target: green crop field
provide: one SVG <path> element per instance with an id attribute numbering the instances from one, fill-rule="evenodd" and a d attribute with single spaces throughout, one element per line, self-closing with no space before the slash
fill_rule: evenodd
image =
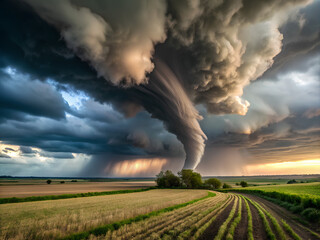
<path id="1" fill-rule="evenodd" d="M 254 194 L 264 198 L 286 208 L 294 213 L 299 214 L 309 221 L 319 223 L 320 221 L 320 183 L 303 183 L 297 184 L 276 185 L 270 186 L 249 187 L 243 188 L 233 189 L 233 191 L 243 193 Z"/>
<path id="2" fill-rule="evenodd" d="M 264 186 L 250 187 L 246 188 L 248 191 L 249 189 L 256 190 L 261 190 L 269 192 L 275 191 L 278 192 L 290 194 L 303 194 L 319 196 L 320 198 L 320 182 L 315 182 L 317 183 L 307 183 L 293 184 L 273 185 Z"/>

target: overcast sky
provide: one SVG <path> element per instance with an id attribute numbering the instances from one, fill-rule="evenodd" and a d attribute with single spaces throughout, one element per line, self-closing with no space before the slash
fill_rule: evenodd
<path id="1" fill-rule="evenodd" d="M 0 3 L 0 175 L 29 176 L 93 176 L 116 177 L 153 176 L 161 170 L 170 169 L 176 172 L 184 168 L 191 168 L 205 175 L 236 175 L 320 173 L 320 1 L 293 0 L 180 1 L 163 1 L 131 0 L 111 1 L 56 0 L 54 6 L 50 1 L 34 0 L 17 1 L 5 0 Z"/>

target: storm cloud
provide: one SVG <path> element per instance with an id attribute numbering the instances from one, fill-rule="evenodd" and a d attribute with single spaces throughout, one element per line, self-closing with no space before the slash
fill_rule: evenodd
<path id="1" fill-rule="evenodd" d="M 285 73 L 292 71 L 289 66 L 299 66 L 303 63 L 315 61 L 319 45 L 314 9 L 319 8 L 319 2 L 312 3 L 312 8 L 309 1 L 193 1 L 125 1 L 85 1 L 79 0 L 57 1 L 54 8 L 47 1 L 30 0 L 26 1 L 6 1 L 2 3 L 0 30 L 5 35 L 0 41 L 1 92 L 0 103 L 1 141 L 24 147 L 36 147 L 52 154 L 46 153 L 45 157 L 70 159 L 73 153 L 98 154 L 99 163 L 103 158 L 107 162 L 118 158 L 124 161 L 123 156 L 135 156 L 148 159 L 152 156 L 168 157 L 172 159 L 185 158 L 184 168 L 197 168 L 205 151 L 205 142 L 231 144 L 233 136 L 237 144 L 243 140 L 240 136 L 263 135 L 260 129 L 285 121 L 298 111 L 291 108 L 292 103 L 276 104 L 278 93 L 272 96 L 267 92 L 257 93 L 263 84 L 249 85 L 252 81 L 263 82 L 284 79 Z M 86 96 L 75 106 L 64 96 L 71 93 Z M 310 108 L 317 109 L 317 105 L 311 100 L 298 110 L 306 112 Z M 285 85 L 289 81 L 281 80 Z M 307 116 L 315 116 L 310 112 Z"/>

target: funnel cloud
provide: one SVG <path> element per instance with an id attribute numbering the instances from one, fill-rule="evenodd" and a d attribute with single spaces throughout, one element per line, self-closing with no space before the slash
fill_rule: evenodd
<path id="1" fill-rule="evenodd" d="M 0 66 L 2 79 L 0 85 L 5 87 L 10 94 L 0 96 L 0 114 L 0 124 L 6 124 L 3 128 L 14 130 L 17 126 L 14 121 L 25 121 L 23 129 L 32 129 L 30 119 L 38 123 L 39 134 L 31 134 L 25 139 L 12 135 L 9 130 L 5 131 L 0 141 L 33 151 L 35 156 L 42 151 L 42 157 L 67 156 L 82 154 L 82 165 L 92 169 L 96 166 L 107 170 L 109 166 L 117 166 L 117 156 L 128 166 L 137 159 L 143 159 L 144 166 L 155 166 L 147 159 L 162 159 L 159 165 L 163 170 L 178 159 L 183 159 L 176 166 L 191 169 L 199 168 L 208 173 L 206 166 L 214 169 L 210 156 L 216 152 L 219 156 L 211 159 L 221 159 L 218 148 L 233 149 L 234 156 L 246 146 L 254 148 L 253 138 L 259 139 L 267 131 L 278 131 L 282 134 L 270 133 L 270 139 L 282 137 L 290 132 L 282 121 L 288 121 L 290 126 L 298 126 L 290 117 L 307 118 L 314 130 L 313 120 L 319 116 L 315 97 L 296 107 L 290 97 L 282 105 L 274 102 L 281 93 L 271 95 L 289 81 L 291 69 L 288 64 L 301 66 L 302 62 L 318 61 L 319 34 L 313 9 L 319 8 L 319 3 L 306 0 L 273 0 L 269 1 L 243 0 L 200 0 L 188 1 L 178 0 L 134 1 L 126 0 L 112 1 L 56 0 L 53 7 L 51 1 L 27 0 L 10 2 L 6 0 L 3 4 L 0 31 L 5 33 L 2 43 Z M 318 85 L 312 76 L 317 76 L 316 69 L 309 67 L 308 73 L 310 88 L 317 89 Z M 68 140 L 73 141 L 72 145 L 60 149 L 59 144 Z M 36 86 L 40 92 L 28 102 Z M 71 132 L 75 125 L 80 126 L 81 132 Z M 16 89 L 23 85 L 25 90 L 20 95 Z M 56 108 L 51 108 L 49 96 L 54 100 Z M 208 164 L 200 164 L 203 154 Z M 33 100 L 40 103 L 39 98 L 46 99 L 40 104 L 34 104 Z M 281 126 L 271 129 L 273 125 L 281 122 Z M 55 131 L 61 132 L 61 136 L 53 133 Z M 250 152 L 250 161 L 254 158 Z M 14 20 L 11 15 L 18 16 Z"/>

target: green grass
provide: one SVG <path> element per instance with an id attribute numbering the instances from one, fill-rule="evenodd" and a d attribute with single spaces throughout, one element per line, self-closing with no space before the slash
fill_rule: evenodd
<path id="1" fill-rule="evenodd" d="M 117 230 L 118 229 L 122 226 L 147 219 L 154 216 L 160 215 L 160 214 L 184 207 L 199 201 L 207 198 L 216 196 L 216 194 L 212 192 L 208 192 L 207 196 L 184 203 L 175 205 L 173 206 L 158 210 L 150 212 L 150 213 L 139 215 L 135 217 L 116 222 L 95 228 L 91 230 L 78 233 L 62 238 L 64 240 L 78 240 L 87 239 L 91 236 L 89 235 L 93 235 L 97 236 L 106 234 L 109 231 Z"/>
<path id="2" fill-rule="evenodd" d="M 67 199 L 71 198 L 88 197 L 97 196 L 110 195 L 119 194 L 132 193 L 148 191 L 152 189 L 155 189 L 155 187 L 151 187 L 147 188 L 130 190 L 119 190 L 115 191 L 95 192 L 82 193 L 72 194 L 54 195 L 40 196 L 36 196 L 21 198 L 14 197 L 8 198 L 0 198 L 0 204 L 15 203 L 26 202 L 41 201 L 50 200 Z"/>
<path id="3" fill-rule="evenodd" d="M 319 182 L 317 183 L 307 183 L 291 184 L 275 185 L 261 186 L 249 187 L 245 189 L 256 190 L 262 190 L 266 192 L 274 192 L 272 191 L 289 194 L 308 195 L 318 196 L 320 199 L 320 184 Z"/>

